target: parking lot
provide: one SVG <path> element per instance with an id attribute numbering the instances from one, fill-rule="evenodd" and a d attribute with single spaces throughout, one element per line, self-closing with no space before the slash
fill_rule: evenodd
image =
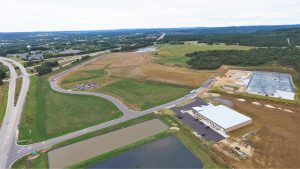
<path id="1" fill-rule="evenodd" d="M 195 98 L 195 100 L 191 103 L 188 104 L 184 106 L 179 107 L 175 107 L 171 108 L 177 115 L 178 118 L 185 124 L 192 128 L 197 134 L 202 136 L 203 137 L 208 140 L 212 140 L 217 142 L 222 140 L 226 138 L 212 129 L 208 127 L 204 124 L 196 119 L 191 115 L 189 113 L 185 113 L 182 111 L 187 111 L 192 109 L 192 107 L 195 107 L 203 105 L 208 105 L 205 101 L 199 98 Z"/>

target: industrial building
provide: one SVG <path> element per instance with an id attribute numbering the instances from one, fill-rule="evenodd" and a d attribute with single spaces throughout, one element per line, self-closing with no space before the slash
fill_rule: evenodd
<path id="1" fill-rule="evenodd" d="M 41 51 L 29 51 L 31 52 L 16 54 L 7 54 L 7 57 L 15 57 L 30 61 L 37 60 L 43 60 L 44 58 L 43 52 Z"/>
<path id="2" fill-rule="evenodd" d="M 294 100 L 295 95 L 293 82 L 290 74 L 283 73 L 269 72 L 265 72 L 255 71 L 257 72 L 253 72 L 251 79 L 247 87 L 246 93 L 255 94 L 266 96 L 279 98 L 291 100 Z"/>
<path id="3" fill-rule="evenodd" d="M 201 122 L 205 123 L 205 124 L 221 134 L 226 136 L 228 132 L 232 131 L 239 128 L 243 127 L 252 123 L 252 119 L 223 105 L 215 106 L 214 106 L 210 104 L 209 106 L 193 107 L 193 111 L 195 115 L 195 116 L 199 118 Z"/>

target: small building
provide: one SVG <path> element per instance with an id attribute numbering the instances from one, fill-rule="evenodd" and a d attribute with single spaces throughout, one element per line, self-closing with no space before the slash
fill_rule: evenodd
<path id="1" fill-rule="evenodd" d="M 223 105 L 218 105 L 220 106 L 212 106 L 200 108 L 199 107 L 195 107 L 194 106 L 193 111 L 198 118 L 208 126 L 221 133 L 225 134 L 236 129 L 243 127 L 252 123 L 252 119 L 246 116 L 227 107 Z"/>
<path id="2" fill-rule="evenodd" d="M 30 54 L 26 57 L 28 58 L 22 58 L 25 59 L 26 61 L 26 59 L 31 61 L 32 60 L 43 60 L 44 59 L 43 52 L 41 51 L 34 51 L 30 52 Z"/>
<path id="3" fill-rule="evenodd" d="M 80 50 L 69 49 L 62 51 L 58 52 L 58 54 L 65 55 L 74 55 L 79 54 L 83 51 Z"/>
<path id="4" fill-rule="evenodd" d="M 16 57 L 26 60 L 30 61 L 37 60 L 43 60 L 44 58 L 43 52 L 41 51 L 30 51 L 30 52 L 18 54 L 7 54 L 7 57 Z"/>
<path id="5" fill-rule="evenodd" d="M 194 45 L 198 44 L 198 41 L 185 41 L 184 44 L 187 45 Z"/>

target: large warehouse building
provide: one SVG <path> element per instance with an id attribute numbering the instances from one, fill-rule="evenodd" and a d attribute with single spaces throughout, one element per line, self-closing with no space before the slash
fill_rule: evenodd
<path id="1" fill-rule="evenodd" d="M 295 95 L 293 81 L 292 83 L 292 78 L 290 74 L 271 72 L 265 72 L 255 71 L 257 72 L 253 72 L 250 82 L 247 87 L 246 93 L 247 92 L 248 93 L 262 95 L 266 96 L 279 98 L 291 100 L 294 100 Z"/>
<path id="2" fill-rule="evenodd" d="M 227 107 L 223 105 L 218 105 L 220 106 L 209 106 L 208 108 L 204 107 L 194 107 L 193 110 L 194 114 L 203 122 L 207 125 L 211 127 L 220 133 L 224 134 L 225 135 L 229 132 L 239 128 L 243 127 L 252 123 L 252 119 L 246 116 Z"/>

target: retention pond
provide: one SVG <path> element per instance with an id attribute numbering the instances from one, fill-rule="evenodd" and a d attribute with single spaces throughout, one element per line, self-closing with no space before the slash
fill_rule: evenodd
<path id="1" fill-rule="evenodd" d="M 99 168 L 198 168 L 196 169 L 202 168 L 202 162 L 193 154 L 174 136 L 170 136 L 159 140 L 148 143 L 130 150 L 124 152 L 114 157 L 108 159 L 86 167 L 86 168 L 90 169 Z"/>

